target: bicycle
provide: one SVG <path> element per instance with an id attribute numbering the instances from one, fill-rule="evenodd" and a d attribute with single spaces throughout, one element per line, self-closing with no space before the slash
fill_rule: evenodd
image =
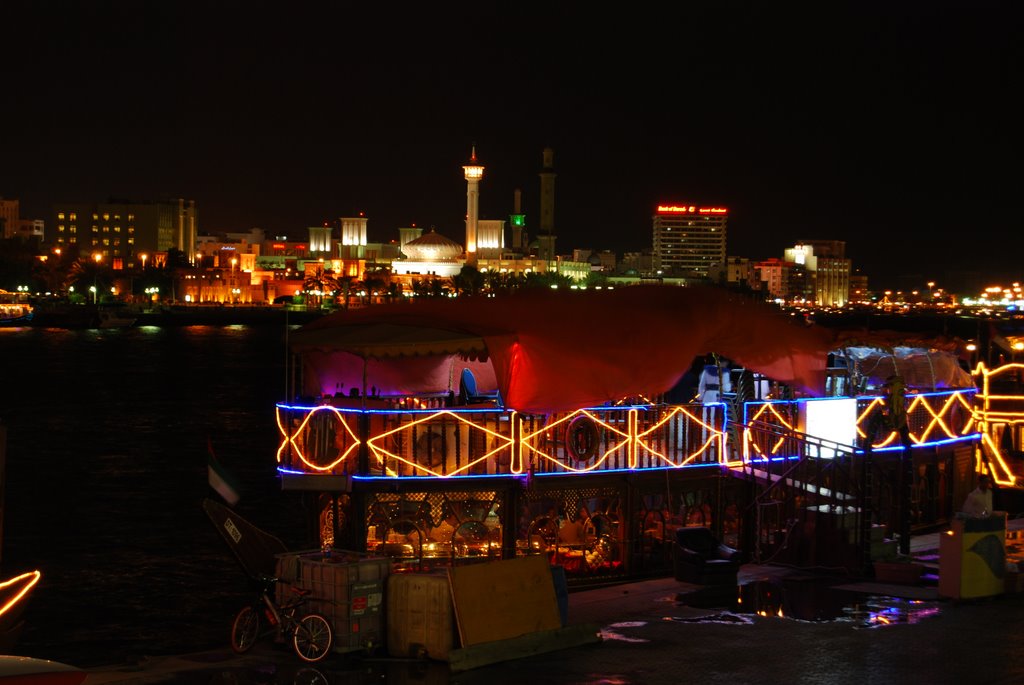
<path id="1" fill-rule="evenodd" d="M 300 613 L 300 609 L 306 604 L 312 591 L 288 583 L 295 597 L 280 606 L 273 598 L 274 588 L 278 582 L 287 583 L 277 578 L 269 577 L 256 578 L 259 585 L 259 593 L 253 603 L 242 608 L 235 617 L 232 625 L 230 638 L 233 651 L 240 654 L 249 651 L 256 642 L 267 636 L 274 635 L 276 641 L 282 642 L 290 638 L 294 650 L 301 659 L 308 662 L 317 662 L 329 655 L 333 642 L 333 630 L 329 622 L 324 616 L 314 613 Z"/>

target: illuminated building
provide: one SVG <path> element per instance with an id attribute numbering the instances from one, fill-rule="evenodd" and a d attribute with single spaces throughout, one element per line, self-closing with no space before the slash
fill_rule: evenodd
<path id="1" fill-rule="evenodd" d="M 727 208 L 665 203 L 658 205 L 653 220 L 653 240 L 654 268 L 665 273 L 695 279 L 707 279 L 711 265 L 724 263 L 726 256 L 726 235 L 728 212 Z"/>
<path id="2" fill-rule="evenodd" d="M 76 249 L 82 254 L 101 253 L 104 257 L 125 259 L 127 264 L 134 263 L 137 255 L 169 251 L 175 249 L 182 251 L 191 264 L 196 258 L 195 246 L 198 233 L 198 223 L 195 200 L 174 199 L 160 202 L 59 203 L 53 207 L 54 233 L 51 240 L 56 246 Z"/>
<path id="3" fill-rule="evenodd" d="M 460 272 L 465 261 L 462 257 L 463 249 L 459 244 L 431 230 L 430 232 L 406 243 L 402 247 L 405 259 L 397 259 L 392 262 L 392 270 L 395 275 L 418 275 L 448 278 L 456 275 Z"/>
<path id="4" fill-rule="evenodd" d="M 804 240 L 799 242 L 792 248 L 785 249 L 785 260 L 802 266 L 808 271 L 811 282 L 811 293 L 808 299 L 812 299 L 818 306 L 843 306 L 849 301 L 851 261 L 844 256 L 845 241 Z"/>
<path id="5" fill-rule="evenodd" d="M 15 227 L 20 217 L 20 204 L 19 200 L 8 200 L 0 197 L 0 237 L 7 238 L 13 237 Z"/>
<path id="6" fill-rule="evenodd" d="M 361 213 L 356 217 L 341 217 L 341 237 L 339 251 L 339 256 L 344 259 L 365 259 L 368 244 L 367 239 L 367 228 L 368 218 Z"/>
<path id="7" fill-rule="evenodd" d="M 806 270 L 803 265 L 775 258 L 771 258 L 754 264 L 754 277 L 762 284 L 761 289 L 773 298 L 789 301 L 802 299 L 807 300 L 811 298 L 812 292 L 807 286 L 808 280 Z"/>
<path id="8" fill-rule="evenodd" d="M 318 254 L 331 256 L 332 250 L 332 228 L 326 221 L 323 226 L 309 227 L 309 250 L 311 254 Z"/>

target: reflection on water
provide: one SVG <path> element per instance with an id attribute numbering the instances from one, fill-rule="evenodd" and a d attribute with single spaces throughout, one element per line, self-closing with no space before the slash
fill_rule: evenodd
<path id="1" fill-rule="evenodd" d="M 203 497 L 216 496 L 208 485 L 206 459 L 208 439 L 214 445 L 218 459 L 242 484 L 241 514 L 296 549 L 305 544 L 301 503 L 293 493 L 283 493 L 275 473 L 274 453 L 278 438 L 272 409 L 283 393 L 284 329 L 200 326 L 184 328 L 111 329 L 76 331 L 28 328 L 0 333 L 5 362 L 0 375 L 0 421 L 8 429 L 2 559 L 4 576 L 38 568 L 43 575 L 26 608 L 26 624 L 17 653 L 87 667 L 133 660 L 143 655 L 183 653 L 225 645 L 232 615 L 247 597 L 244 575 L 200 507 Z"/>
<path id="2" fill-rule="evenodd" d="M 705 586 L 693 591 L 677 595 L 676 600 L 681 605 L 699 608 L 721 608 L 725 611 L 691 619 L 671 619 L 684 622 L 743 623 L 734 619 L 743 614 L 812 622 L 834 621 L 851 623 L 855 628 L 871 628 L 899 624 L 914 624 L 939 613 L 939 604 L 935 601 L 908 600 L 896 597 L 870 595 L 836 587 L 841 581 L 826 577 L 796 577 L 775 581 L 756 581 L 740 585 Z"/>

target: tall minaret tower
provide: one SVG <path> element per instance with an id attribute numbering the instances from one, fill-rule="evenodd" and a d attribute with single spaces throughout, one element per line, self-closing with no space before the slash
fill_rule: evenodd
<path id="1" fill-rule="evenodd" d="M 553 150 L 549 147 L 543 150 L 543 168 L 539 175 L 541 180 L 540 215 L 538 243 L 538 258 L 552 262 L 555 258 L 554 209 L 554 186 L 556 174 L 553 169 Z"/>
<path id="2" fill-rule="evenodd" d="M 484 167 L 478 163 L 475 152 L 475 145 L 473 145 L 469 164 L 463 166 L 465 179 L 467 183 L 466 241 L 465 249 L 468 263 L 476 262 L 477 253 L 478 204 L 479 194 L 479 182 L 483 175 Z"/>

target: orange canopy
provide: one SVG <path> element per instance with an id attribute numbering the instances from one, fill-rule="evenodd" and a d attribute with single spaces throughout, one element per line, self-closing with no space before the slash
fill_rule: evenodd
<path id="1" fill-rule="evenodd" d="M 337 359 L 357 357 L 386 365 L 387 360 L 420 355 L 466 355 L 479 358 L 482 339 L 506 408 L 537 413 L 599 405 L 629 397 L 658 395 L 672 388 L 698 355 L 713 352 L 810 395 L 822 394 L 831 334 L 780 312 L 774 307 L 713 288 L 686 288 L 658 285 L 640 285 L 613 289 L 574 291 L 520 291 L 500 298 L 464 297 L 449 299 L 426 299 L 339 312 L 307 324 L 292 336 L 292 349 L 304 355 L 339 353 Z"/>

